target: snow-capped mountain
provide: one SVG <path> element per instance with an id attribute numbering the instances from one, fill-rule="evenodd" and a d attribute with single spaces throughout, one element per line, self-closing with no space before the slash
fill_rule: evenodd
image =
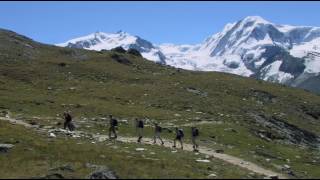
<path id="1" fill-rule="evenodd" d="M 180 68 L 199 71 L 217 71 L 231 73 L 285 84 L 297 87 L 302 87 L 316 92 L 320 92 L 320 28 L 316 27 L 281 25 L 270 22 L 258 16 L 250 16 L 233 23 L 227 24 L 222 31 L 209 37 L 199 44 L 193 45 L 183 45 L 165 44 L 155 45 L 136 36 L 132 36 L 127 33 L 121 32 L 115 34 L 99 33 L 92 34 L 88 36 L 75 39 L 59 45 L 64 46 L 96 50 L 109 49 L 119 46 L 126 48 L 134 48 L 141 52 L 143 56 L 147 59 Z"/>
<path id="2" fill-rule="evenodd" d="M 147 59 L 160 63 L 164 63 L 165 58 L 163 54 L 151 43 L 137 36 L 129 35 L 131 34 L 121 31 L 116 32 L 118 33 L 108 33 L 98 32 L 82 37 L 70 40 L 64 43 L 56 44 L 58 46 L 76 48 L 80 48 L 99 51 L 102 50 L 109 50 L 121 46 L 125 49 L 133 48 L 137 50 Z"/>

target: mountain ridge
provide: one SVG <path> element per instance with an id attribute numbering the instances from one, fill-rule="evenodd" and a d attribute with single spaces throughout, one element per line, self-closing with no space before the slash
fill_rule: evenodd
<path id="1" fill-rule="evenodd" d="M 80 48 L 92 50 L 111 49 L 121 45 L 124 49 L 133 48 L 141 52 L 143 57 L 152 61 L 172 66 L 178 68 L 197 71 L 212 71 L 225 72 L 264 80 L 289 85 L 295 87 L 299 87 L 306 88 L 302 85 L 301 78 L 307 80 L 318 76 L 320 72 L 320 56 L 314 55 L 320 53 L 320 27 L 302 26 L 280 25 L 268 21 L 259 16 L 249 16 L 236 22 L 227 24 L 222 31 L 212 35 L 207 38 L 201 43 L 193 45 L 177 45 L 168 43 L 156 45 L 137 36 L 133 36 L 121 31 L 123 39 L 119 40 L 118 33 L 105 35 L 108 37 L 106 41 L 97 39 L 101 44 L 93 44 L 97 42 L 92 40 L 92 36 L 84 40 L 77 38 L 62 44 L 57 44 L 58 46 Z M 306 89 L 320 94 L 320 91 L 314 91 L 316 84 Z M 88 46 L 88 41 L 93 43 Z"/>

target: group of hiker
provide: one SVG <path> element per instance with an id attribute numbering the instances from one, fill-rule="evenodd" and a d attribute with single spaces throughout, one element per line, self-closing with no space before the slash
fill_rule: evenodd
<path id="1" fill-rule="evenodd" d="M 109 139 L 117 139 L 118 120 L 111 115 L 109 115 Z M 137 142 L 140 143 L 143 137 L 144 123 L 145 122 L 141 119 L 135 118 L 135 122 L 136 132 L 138 136 Z M 173 143 L 173 148 L 176 148 L 176 142 L 178 141 L 180 144 L 180 148 L 183 149 L 183 145 L 184 133 L 183 129 L 179 129 L 178 127 L 175 127 L 175 137 Z M 194 151 L 198 151 L 199 146 L 197 142 L 197 139 L 199 135 L 199 129 L 195 127 L 191 127 L 191 140 L 193 145 L 193 149 Z M 152 143 L 156 144 L 157 139 L 159 139 L 161 143 L 161 145 L 164 145 L 164 141 L 162 140 L 161 135 L 163 129 L 158 123 L 154 123 L 154 136 L 153 138 L 154 142 Z M 75 127 L 72 122 L 72 117 L 70 113 L 65 111 L 64 116 L 64 121 L 65 119 L 64 125 L 64 129 L 68 128 L 71 132 L 72 131 L 76 128 Z"/>

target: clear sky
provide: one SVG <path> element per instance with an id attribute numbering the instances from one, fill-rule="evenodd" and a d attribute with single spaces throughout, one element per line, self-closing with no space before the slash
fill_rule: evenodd
<path id="1" fill-rule="evenodd" d="M 277 24 L 305 25 L 310 26 L 320 26 L 320 2 L 277 2 L 272 2 L 0 2 L 0 28 L 9 29 L 27 36 L 35 40 L 46 43 L 60 43 L 73 38 L 89 34 L 97 31 L 108 32 L 114 32 L 122 30 L 134 35 L 137 35 L 156 44 L 163 43 L 188 44 L 200 43 L 207 37 L 217 32 L 221 31 L 226 23 L 234 22 L 248 16 L 257 15 Z"/>

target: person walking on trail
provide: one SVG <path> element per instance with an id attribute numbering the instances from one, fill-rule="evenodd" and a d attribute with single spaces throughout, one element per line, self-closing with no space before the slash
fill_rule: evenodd
<path id="1" fill-rule="evenodd" d="M 138 139 L 137 142 L 140 143 L 141 143 L 141 141 L 143 136 L 144 122 L 141 118 L 139 121 L 136 117 L 135 122 L 136 120 L 136 126 L 138 135 Z"/>
<path id="2" fill-rule="evenodd" d="M 164 143 L 161 137 L 162 127 L 158 125 L 160 124 L 156 123 L 155 124 L 155 131 L 154 140 L 154 144 L 156 144 L 156 140 L 159 139 L 160 140 L 162 145 L 164 145 Z"/>
<path id="3" fill-rule="evenodd" d="M 113 116 L 111 115 L 109 115 L 110 121 L 109 135 L 109 139 L 113 139 L 112 138 L 116 139 L 117 137 L 116 128 L 118 127 L 118 123 L 117 119 L 113 118 Z M 113 137 L 111 136 L 113 133 Z"/>
<path id="4" fill-rule="evenodd" d="M 72 117 L 70 113 L 71 112 L 64 112 L 63 117 L 64 115 L 64 129 L 68 129 L 67 128 L 71 131 L 75 130 L 74 129 L 74 125 L 72 123 Z"/>
<path id="5" fill-rule="evenodd" d="M 176 126 L 175 130 L 176 136 L 174 140 L 174 143 L 173 148 L 176 148 L 176 141 L 179 141 L 181 146 L 181 149 L 183 149 L 183 140 L 184 134 L 183 129 L 178 129 Z"/>
<path id="6" fill-rule="evenodd" d="M 196 152 L 200 151 L 198 149 L 199 145 L 197 143 L 197 139 L 199 135 L 199 131 L 198 128 L 194 127 L 191 127 L 192 138 L 193 150 Z"/>

